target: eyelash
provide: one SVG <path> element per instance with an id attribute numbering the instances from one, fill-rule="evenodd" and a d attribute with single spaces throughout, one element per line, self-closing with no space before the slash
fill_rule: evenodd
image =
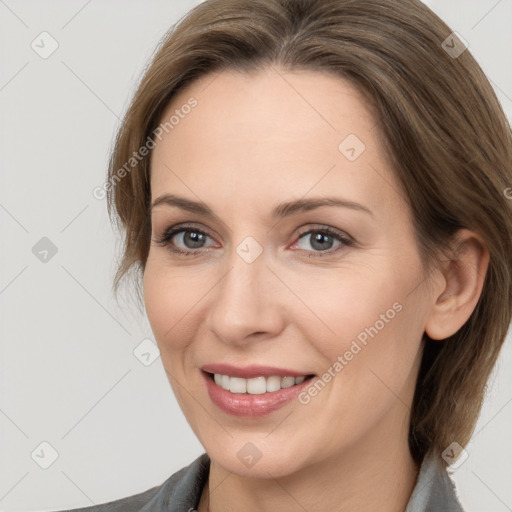
<path id="1" fill-rule="evenodd" d="M 178 234 L 184 232 L 194 232 L 209 237 L 209 235 L 205 232 L 192 226 L 182 226 L 171 227 L 165 230 L 161 237 L 160 237 L 153 241 L 158 245 L 164 247 L 168 247 L 169 250 L 183 256 L 196 255 L 200 252 L 202 248 L 198 248 L 197 250 L 186 251 L 172 246 L 170 242 L 173 237 Z M 308 251 L 314 253 L 309 255 L 311 257 L 321 257 L 327 254 L 332 254 L 340 250 L 343 246 L 348 247 L 355 245 L 355 243 L 353 239 L 347 235 L 335 229 L 326 226 L 322 228 L 312 229 L 298 233 L 297 241 L 304 237 L 313 233 L 319 233 L 331 236 L 341 242 L 342 246 L 341 246 L 333 250 L 321 251 Z"/>

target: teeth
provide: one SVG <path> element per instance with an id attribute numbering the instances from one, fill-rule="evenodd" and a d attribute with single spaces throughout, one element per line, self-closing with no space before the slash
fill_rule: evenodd
<path id="1" fill-rule="evenodd" d="M 277 391 L 283 388 L 287 388 L 301 383 L 305 380 L 305 376 L 296 377 L 288 376 L 283 377 L 275 376 L 266 377 L 262 376 L 248 379 L 241 378 L 224 375 L 214 374 L 214 379 L 215 383 L 224 389 L 234 393 L 245 394 L 243 393 L 254 394 L 260 394 Z"/>
<path id="2" fill-rule="evenodd" d="M 231 377 L 229 383 L 229 390 L 234 393 L 246 393 L 247 389 L 247 380 L 242 378 Z"/>
<path id="3" fill-rule="evenodd" d="M 262 376 L 248 379 L 241 378 L 236 380 L 241 380 L 247 382 L 247 393 L 252 394 L 261 394 L 266 393 L 266 378 Z M 230 392 L 237 392 L 232 389 L 230 384 Z M 235 378 L 231 377 L 232 382 Z"/>
<path id="4" fill-rule="evenodd" d="M 267 392 L 270 392 L 277 391 L 282 388 L 281 387 L 281 377 L 277 376 L 271 376 L 266 379 L 266 388 Z"/>
<path id="5" fill-rule="evenodd" d="M 226 389 L 229 389 L 230 379 L 230 377 L 225 375 L 222 375 L 221 378 L 221 386 Z"/>
<path id="6" fill-rule="evenodd" d="M 282 381 L 281 382 L 281 387 L 284 388 L 290 387 L 294 385 L 295 383 L 295 378 L 293 377 L 283 377 Z"/>

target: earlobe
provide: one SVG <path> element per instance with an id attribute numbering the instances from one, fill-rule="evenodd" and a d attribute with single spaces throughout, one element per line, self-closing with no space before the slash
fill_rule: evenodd
<path id="1" fill-rule="evenodd" d="M 481 294 L 489 261 L 489 253 L 485 244 L 479 235 L 466 229 L 461 229 L 456 236 L 456 249 L 452 257 L 443 267 L 444 287 L 432 296 L 432 303 L 425 327 L 425 332 L 431 339 L 442 340 L 456 333 L 468 320 L 475 308 Z"/>

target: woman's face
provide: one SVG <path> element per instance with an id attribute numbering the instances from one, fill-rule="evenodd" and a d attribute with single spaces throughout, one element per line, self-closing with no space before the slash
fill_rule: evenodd
<path id="1" fill-rule="evenodd" d="M 206 207 L 212 214 L 160 200 L 151 210 L 152 240 L 144 275 L 145 306 L 169 381 L 189 424 L 213 461 L 230 471 L 250 476 L 287 475 L 313 464 L 342 457 L 375 456 L 387 449 L 406 446 L 410 409 L 420 358 L 420 344 L 432 299 L 415 244 L 411 214 L 403 199 L 378 135 L 377 124 L 360 92 L 347 82 L 322 73 L 268 69 L 251 75 L 227 71 L 203 77 L 176 95 L 161 121 L 175 117 L 153 150 L 151 173 L 152 204 L 168 194 Z M 220 389 L 201 369 L 211 364 L 227 364 L 239 369 L 254 365 L 285 369 L 268 371 L 269 381 L 256 378 L 249 387 L 257 394 L 238 394 Z M 257 386 L 277 384 L 285 374 L 316 375 L 298 386 L 298 391 L 263 391 Z M 155 243 L 174 226 L 183 230 L 169 236 L 167 245 Z M 229 385 L 246 386 L 246 381 L 224 379 Z M 322 204 L 328 198 L 349 203 Z M 284 401 L 274 408 L 278 396 Z M 208 388 L 220 402 L 212 400 Z"/>

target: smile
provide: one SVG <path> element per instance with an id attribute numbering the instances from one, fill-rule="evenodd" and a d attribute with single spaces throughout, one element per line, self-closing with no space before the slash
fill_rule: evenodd
<path id="1" fill-rule="evenodd" d="M 253 394 L 253 395 L 279 391 L 281 389 L 288 388 L 301 383 L 308 378 L 312 377 L 312 375 L 298 376 L 300 377 L 287 376 L 283 377 L 279 376 L 268 376 L 270 377 L 261 376 L 247 379 L 214 373 L 213 376 L 214 382 L 223 389 L 238 394 Z"/>
<path id="2" fill-rule="evenodd" d="M 283 377 L 273 376 L 266 377 L 262 376 L 245 379 L 240 377 L 233 377 L 226 375 L 209 373 L 200 369 L 206 387 L 207 393 L 211 401 L 220 411 L 234 416 L 255 418 L 269 414 L 292 402 L 310 383 L 315 376 L 311 375 L 294 377 L 288 376 Z M 232 386 L 235 391 L 231 391 Z M 220 384 L 215 381 L 216 378 Z M 266 389 L 268 385 L 270 390 Z"/>

